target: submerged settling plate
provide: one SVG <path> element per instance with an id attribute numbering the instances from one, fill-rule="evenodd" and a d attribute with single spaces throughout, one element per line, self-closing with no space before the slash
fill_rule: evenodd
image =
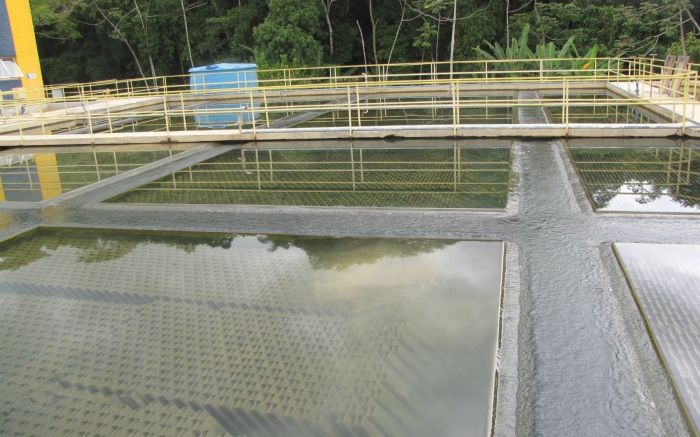
<path id="1" fill-rule="evenodd" d="M 483 436 L 489 433 L 493 400 L 503 249 L 503 243 L 420 240 L 339 239 L 306 237 L 155 233 L 77 229 L 38 229 L 0 245 L 0 435 L 142 435 L 147 432 L 162 435 L 311 436 Z"/>
<path id="2" fill-rule="evenodd" d="M 700 282 L 700 246 L 656 244 L 615 244 L 640 308 L 653 335 L 653 339 L 670 372 L 675 385 L 696 428 L 700 425 L 700 294 L 697 289 Z"/>
<path id="3" fill-rule="evenodd" d="M 284 148 L 251 147 L 229 152 L 195 165 L 113 198 L 110 202 L 123 203 L 219 204 L 375 207 L 448 208 L 505 208 L 510 180 L 510 143 L 503 140 L 494 145 L 475 147 L 471 143 L 457 141 L 444 146 L 432 145 L 427 141 L 419 147 L 403 148 L 400 143 L 376 142 L 364 144 L 347 142 L 333 148 L 311 147 L 307 144 L 290 143 Z"/>
<path id="4" fill-rule="evenodd" d="M 181 152 L 168 147 L 151 146 L 138 149 L 127 146 L 109 147 L 73 147 L 68 150 L 61 148 L 53 148 L 13 150 L 0 154 L 0 201 L 37 201 L 48 200 L 60 195 Z"/>
<path id="5" fill-rule="evenodd" d="M 635 148 L 631 147 L 569 148 L 573 163 L 594 206 L 598 211 L 677 213 L 700 213 L 700 150 L 695 147 L 679 147 L 647 147 Z"/>

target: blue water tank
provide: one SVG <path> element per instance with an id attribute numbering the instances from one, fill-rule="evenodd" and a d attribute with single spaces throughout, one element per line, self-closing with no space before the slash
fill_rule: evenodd
<path id="1" fill-rule="evenodd" d="M 257 69 L 257 64 L 222 63 L 204 66 L 189 68 L 190 78 L 190 89 L 198 94 L 208 90 L 214 93 L 230 92 L 235 94 L 237 88 L 253 88 L 258 86 Z M 239 121 L 245 124 L 253 122 L 260 114 L 250 108 L 250 104 L 209 103 L 199 106 L 203 109 L 218 112 L 214 114 L 196 115 L 195 120 L 197 127 L 215 129 L 235 127 L 239 125 Z"/>
<path id="2" fill-rule="evenodd" d="M 257 64 L 224 63 L 189 68 L 190 78 L 190 87 L 192 91 L 216 90 L 236 88 L 252 88 L 257 87 L 258 83 L 257 72 Z"/>

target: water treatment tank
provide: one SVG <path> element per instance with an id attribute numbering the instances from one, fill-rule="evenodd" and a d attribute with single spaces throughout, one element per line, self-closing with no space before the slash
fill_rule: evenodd
<path id="1" fill-rule="evenodd" d="M 240 88 L 252 88 L 257 87 L 258 83 L 257 74 L 257 64 L 224 63 L 189 68 L 190 78 L 190 87 L 192 91 L 216 90 Z"/>
<path id="2" fill-rule="evenodd" d="M 238 89 L 242 90 L 257 87 L 258 83 L 256 64 L 222 63 L 199 67 L 189 68 L 190 78 L 190 89 L 198 94 L 208 90 L 212 94 L 223 94 L 234 93 L 237 98 L 241 97 Z M 255 106 L 246 101 L 245 103 L 232 103 L 210 102 L 200 105 L 197 109 L 201 110 L 201 114 L 195 115 L 195 121 L 199 128 L 219 129 L 233 128 L 251 124 L 261 115 L 254 110 Z"/>

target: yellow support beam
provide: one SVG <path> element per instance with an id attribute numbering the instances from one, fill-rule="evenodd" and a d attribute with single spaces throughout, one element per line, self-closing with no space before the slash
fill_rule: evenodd
<path id="1" fill-rule="evenodd" d="M 27 89 L 27 97 L 31 99 L 43 97 L 43 79 L 39 59 L 38 52 L 29 0 L 5 0 L 10 25 L 15 49 L 15 61 L 25 75 L 21 80 L 23 88 Z"/>

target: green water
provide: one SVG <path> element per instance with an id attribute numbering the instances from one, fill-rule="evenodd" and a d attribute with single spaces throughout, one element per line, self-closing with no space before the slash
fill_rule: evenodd
<path id="1" fill-rule="evenodd" d="M 152 150 L 94 149 L 87 147 L 79 151 L 63 151 L 59 149 L 43 149 L 35 153 L 22 150 L 3 154 L 0 158 L 3 162 L 0 166 L 0 180 L 5 201 L 37 201 L 46 200 L 119 174 L 176 154 L 182 151 L 165 148 Z"/>
<path id="2" fill-rule="evenodd" d="M 569 148 L 574 165 L 595 208 L 602 211 L 659 212 L 700 212 L 700 149 L 688 147 L 655 147 L 633 148 L 628 147 L 584 148 Z"/>
<path id="3" fill-rule="evenodd" d="M 604 94 L 583 94 L 571 96 L 568 118 L 569 123 L 594 123 L 617 124 L 653 124 L 662 121 L 660 117 L 652 114 L 635 106 L 624 104 L 624 101 L 612 95 Z M 550 106 L 545 109 L 550 122 L 558 124 L 563 123 L 562 108 L 558 106 Z M 545 96 L 545 98 L 557 98 L 561 100 L 561 96 Z"/>
<path id="4" fill-rule="evenodd" d="M 510 177 L 510 148 L 476 148 L 462 147 L 413 149 L 348 147 L 333 149 L 297 149 L 283 150 L 248 149 L 233 151 L 185 169 L 114 198 L 109 202 L 134 203 L 228 204 L 324 206 L 462 208 L 502 208 L 506 206 Z"/>
<path id="5" fill-rule="evenodd" d="M 356 108 L 346 110 L 332 111 L 310 120 L 294 127 L 347 127 L 351 116 L 353 125 L 358 126 L 358 116 L 363 126 L 419 125 L 452 124 L 453 118 L 452 99 L 443 97 L 439 98 L 422 97 L 414 99 L 409 98 L 391 99 L 371 99 L 363 100 L 359 114 Z M 508 102 L 512 102 L 513 96 L 463 96 L 459 99 L 461 104 L 467 104 L 472 100 L 489 101 L 493 104 L 509 105 L 498 107 L 464 107 L 459 109 L 459 124 L 511 124 L 516 122 L 513 109 Z M 371 109 L 372 105 L 383 105 L 394 106 L 390 109 L 380 110 Z M 434 104 L 434 108 L 429 107 Z"/>
<path id="6" fill-rule="evenodd" d="M 0 245 L 0 434 L 67 435 L 140 435 L 150 431 L 159 435 L 334 436 L 485 436 L 490 425 L 500 294 L 502 243 L 422 240 L 339 239 L 309 237 L 155 233 L 77 229 L 40 229 Z"/>

